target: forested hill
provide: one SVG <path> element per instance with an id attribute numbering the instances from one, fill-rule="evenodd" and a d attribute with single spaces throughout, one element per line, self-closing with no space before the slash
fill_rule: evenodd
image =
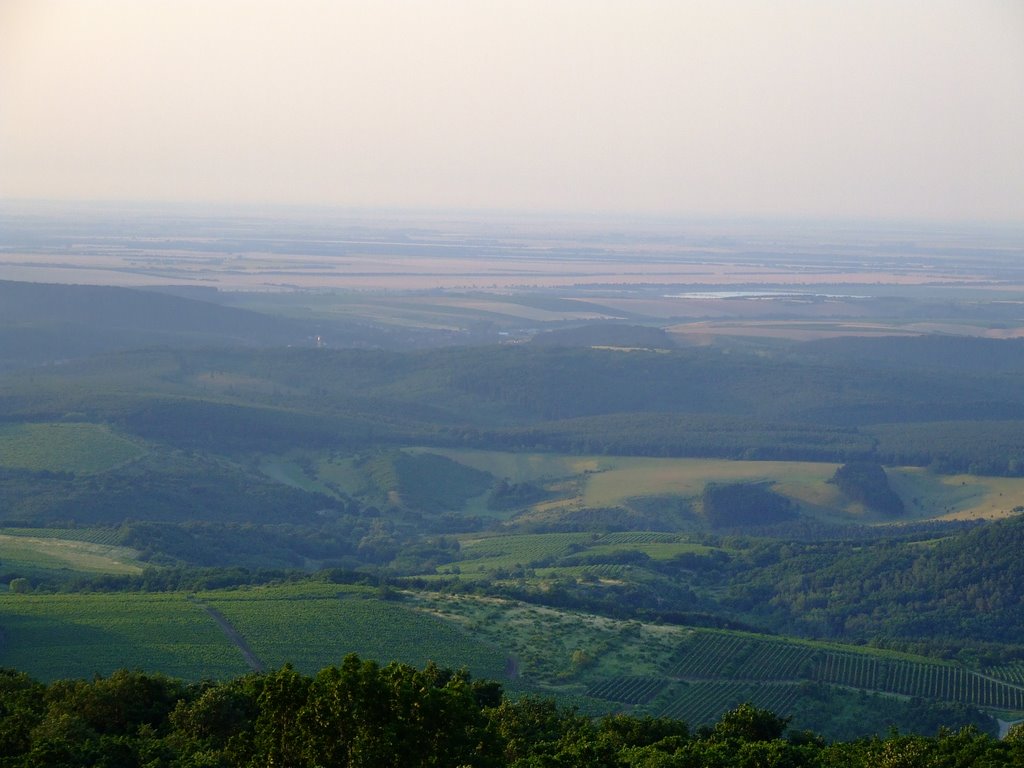
<path id="1" fill-rule="evenodd" d="M 313 324 L 220 305 L 215 303 L 158 292 L 105 286 L 63 285 L 0 281 L 0 370 L 87 356 L 99 352 L 153 346 L 283 346 L 291 344 L 312 344 L 317 332 Z"/>
<path id="2" fill-rule="evenodd" d="M 931 336 L 893 336 L 876 338 L 856 337 L 841 337 L 805 342 L 796 348 L 798 352 L 820 360 L 852 361 L 877 367 L 928 369 L 973 374 L 984 373 L 1024 373 L 1024 339 L 989 339 L 985 338 L 935 335 Z"/>
<path id="3" fill-rule="evenodd" d="M 604 414 L 644 412 L 756 416 L 761 419 L 838 424 L 871 424 L 892 421 L 940 421 L 953 419 L 1024 418 L 1024 391 L 1015 375 L 980 368 L 970 376 L 959 376 L 954 367 L 941 368 L 905 366 L 901 371 L 880 370 L 853 357 L 843 361 L 733 352 L 714 348 L 685 349 L 669 352 L 522 346 L 459 347 L 407 353 L 348 349 L 227 349 L 184 350 L 165 355 L 180 377 L 204 372 L 245 374 L 251 385 L 236 381 L 234 391 L 248 402 L 288 401 L 308 407 L 350 409 L 352 402 L 385 402 L 458 422 L 521 424 Z M 83 371 L 94 377 L 103 369 L 111 380 L 159 362 L 151 353 L 111 356 L 53 374 L 72 384 Z M 181 382 L 153 380 L 146 388 L 156 390 Z M 1000 342 L 1011 355 L 1016 343 Z M 268 397 L 267 386 L 279 388 L 274 398 Z"/>
<path id="4" fill-rule="evenodd" d="M 989 475 L 1024 473 L 1024 393 L 1019 374 L 981 369 L 970 374 L 934 367 L 893 370 L 851 360 L 751 354 L 713 348 L 657 351 L 519 346 L 442 348 L 425 352 L 281 348 L 252 350 L 235 348 L 124 353 L 8 377 L 0 405 L 9 420 L 43 420 L 71 412 L 118 423 L 141 436 L 193 448 L 233 450 L 248 445 L 288 450 L 300 433 L 326 448 L 402 443 L 677 456 L 844 461 L 859 459 L 935 465 L 945 471 L 965 471 L 976 466 Z M 1012 359 L 1017 344 L 1000 341 Z"/>
<path id="5" fill-rule="evenodd" d="M 1024 571 L 1020 566 L 1020 554 L 1024 549 L 1024 517 L 1014 517 L 934 541 L 880 541 L 869 546 L 840 542 L 769 544 L 750 555 L 750 562 L 736 563 L 727 604 L 751 621 L 763 621 L 776 631 L 865 640 L 926 640 L 953 648 L 969 637 L 990 642 L 1017 643 L 1024 632 Z"/>

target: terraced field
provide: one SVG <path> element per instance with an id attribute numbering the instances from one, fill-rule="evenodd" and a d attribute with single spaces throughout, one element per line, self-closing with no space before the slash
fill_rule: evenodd
<path id="1" fill-rule="evenodd" d="M 1008 664 L 989 667 L 984 670 L 985 675 L 996 679 L 1003 680 L 1012 684 L 1024 686 L 1024 662 L 1016 661 Z"/>
<path id="2" fill-rule="evenodd" d="M 788 713 L 799 695 L 798 685 L 782 683 L 754 684 L 739 682 L 698 682 L 694 683 L 676 682 L 669 686 L 663 696 L 659 697 L 653 708 L 659 716 L 683 719 L 693 726 L 705 725 L 717 721 L 723 713 L 745 702 L 780 713 Z"/>
<path id="3" fill-rule="evenodd" d="M 957 702 L 992 710 L 1024 711 L 1024 685 L 966 669 L 958 665 L 895 655 L 847 650 L 834 646 L 767 639 L 735 633 L 697 631 L 683 642 L 665 667 L 665 676 L 677 683 L 718 687 L 744 685 L 754 691 L 764 691 L 766 686 L 791 686 L 803 682 L 813 682 L 901 696 Z M 681 686 L 679 702 L 666 693 L 660 712 L 674 715 L 692 706 L 689 687 Z M 694 713 L 684 719 L 700 723 L 701 713 Z M 776 711 L 786 711 L 773 704 Z"/>
<path id="4" fill-rule="evenodd" d="M 683 718 L 693 725 L 716 720 L 727 709 L 748 700 L 783 714 L 801 694 L 802 686 L 815 684 L 899 697 L 959 703 L 992 711 L 1024 713 L 1024 677 L 1018 664 L 976 672 L 955 664 L 901 654 L 723 630 L 700 629 L 627 622 L 515 603 L 466 597 L 436 600 L 437 609 L 455 619 L 461 616 L 473 630 L 497 643 L 506 638 L 524 676 L 537 684 L 575 697 L 595 712 L 615 706 Z"/>

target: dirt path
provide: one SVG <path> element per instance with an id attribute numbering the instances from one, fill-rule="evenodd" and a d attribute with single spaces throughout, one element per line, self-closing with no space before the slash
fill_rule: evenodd
<path id="1" fill-rule="evenodd" d="M 223 633 L 240 651 L 249 667 L 256 672 L 261 672 L 265 671 L 265 665 L 255 654 L 244 639 L 219 611 L 195 598 L 190 596 L 187 600 L 205 611 L 217 624 Z"/>

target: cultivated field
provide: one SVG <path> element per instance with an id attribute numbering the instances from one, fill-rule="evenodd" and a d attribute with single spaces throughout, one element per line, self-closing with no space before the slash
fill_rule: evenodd
<path id="1" fill-rule="evenodd" d="M 88 423 L 20 423 L 0 425 L 0 467 L 55 472 L 95 473 L 110 469 L 144 454 L 145 450 L 133 441 L 113 433 L 107 425 Z"/>
<path id="2" fill-rule="evenodd" d="M 626 621 L 490 597 L 393 592 L 390 599 L 371 588 L 312 582 L 208 591 L 192 597 L 184 594 L 0 594 L 3 636 L 0 646 L 0 665 L 18 668 L 44 680 L 105 674 L 122 667 L 162 672 L 188 679 L 241 675 L 248 667 L 239 649 L 203 607 L 218 611 L 268 670 L 289 662 L 307 673 L 340 661 L 348 652 L 385 662 L 393 659 L 420 666 L 432 660 L 443 666 L 467 666 L 474 676 L 502 680 L 508 689 L 550 693 L 594 713 L 626 709 L 681 717 L 694 725 L 715 720 L 723 711 L 747 699 L 785 715 L 808 684 L 957 703 L 1010 715 L 1024 712 L 1024 688 L 1018 663 L 974 673 L 958 665 L 896 653 L 732 631 Z"/>
<path id="3" fill-rule="evenodd" d="M 898 697 L 911 697 L 960 703 L 1003 713 L 1024 713 L 1024 687 L 1017 664 L 980 673 L 952 664 L 898 653 L 723 630 L 700 629 L 623 621 L 507 601 L 464 597 L 436 599 L 429 605 L 442 616 L 465 623 L 474 632 L 511 648 L 520 675 L 538 685 L 565 696 L 575 696 L 592 711 L 626 706 L 642 712 L 680 717 L 695 725 L 714 721 L 726 710 L 748 699 L 784 715 L 800 694 L 800 686 L 814 683 Z"/>
<path id="4" fill-rule="evenodd" d="M 489 536 L 467 535 L 460 538 L 460 559 L 456 567 L 464 574 L 483 573 L 497 569 L 509 569 L 529 565 L 541 560 L 552 559 L 568 554 L 574 546 L 581 547 L 585 542 L 592 541 L 594 537 L 586 533 L 551 533 L 547 534 L 532 534 Z M 450 573 L 455 566 L 443 566 L 438 570 Z"/>
<path id="5" fill-rule="evenodd" d="M 20 669 L 42 680 L 108 674 L 120 668 L 143 669 L 189 679 L 224 678 L 244 673 L 248 669 L 241 655 L 204 611 L 191 603 L 180 593 L 158 594 L 121 593 L 103 594 L 51 594 L 47 595 L 0 593 L 0 626 L 3 632 L 0 648 L 0 666 Z"/>
<path id="6" fill-rule="evenodd" d="M 198 596 L 203 602 L 219 611 L 248 642 L 253 651 L 268 669 L 289 663 L 310 674 L 330 664 L 337 664 L 350 652 L 385 663 L 394 659 L 421 667 L 429 661 L 455 668 L 466 666 L 475 676 L 501 678 L 507 658 L 498 648 L 467 635 L 451 623 L 409 608 L 399 602 L 376 599 L 372 589 L 334 585 L 300 584 L 276 588 L 256 588 L 203 593 Z"/>

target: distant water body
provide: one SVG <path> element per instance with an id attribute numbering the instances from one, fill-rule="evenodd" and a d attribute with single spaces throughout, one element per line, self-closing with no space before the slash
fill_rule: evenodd
<path id="1" fill-rule="evenodd" d="M 860 295 L 775 291 L 699 291 L 665 295 L 665 298 L 693 299 L 700 300 L 731 299 L 782 299 L 786 298 L 805 299 L 868 299 L 870 296 Z"/>

